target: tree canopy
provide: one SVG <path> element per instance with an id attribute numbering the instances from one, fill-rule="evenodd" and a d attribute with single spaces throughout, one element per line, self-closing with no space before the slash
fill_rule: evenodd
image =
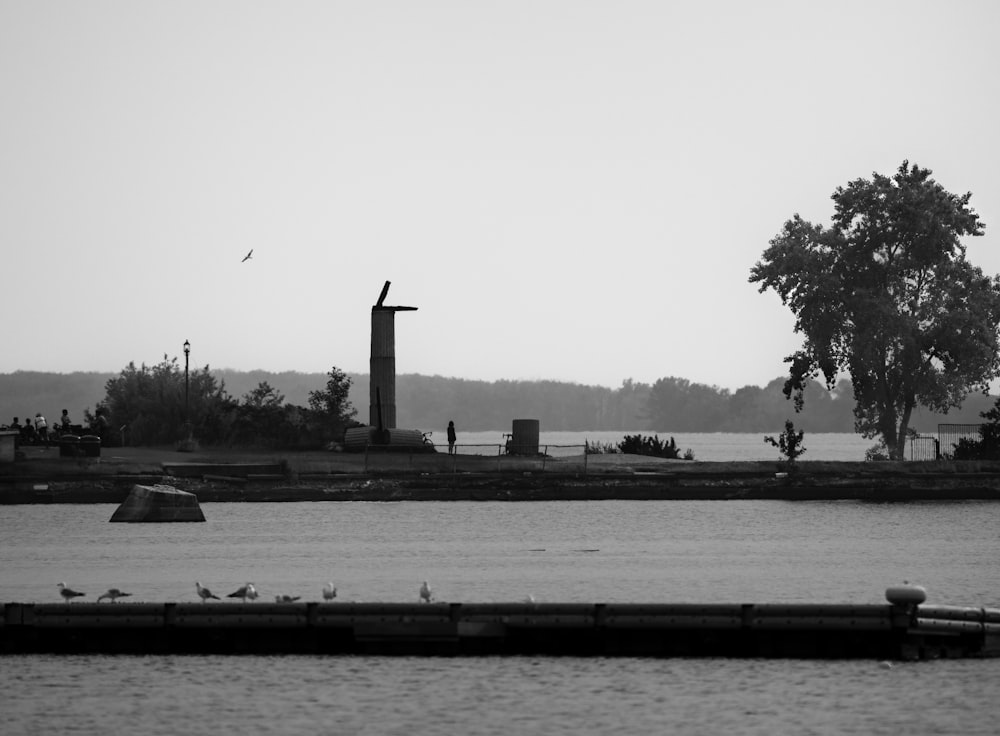
<path id="1" fill-rule="evenodd" d="M 104 412 L 112 427 L 122 427 L 127 431 L 130 444 L 158 444 L 175 442 L 181 434 L 184 423 L 189 421 L 196 428 L 199 437 L 210 444 L 222 440 L 226 431 L 224 419 L 235 404 L 206 365 L 203 369 L 191 371 L 186 379 L 176 357 L 168 358 L 165 354 L 163 360 L 154 366 L 143 364 L 137 368 L 133 361 L 116 377 L 107 381 L 105 398 L 97 405 L 96 410 Z M 93 423 L 94 416 L 88 416 Z"/>
<path id="2" fill-rule="evenodd" d="M 355 423 L 352 418 L 358 413 L 349 400 L 349 395 L 352 379 L 335 366 L 326 374 L 328 379 L 323 390 L 310 391 L 309 396 L 309 408 L 313 432 L 324 440 L 342 439 L 346 429 Z"/>
<path id="3" fill-rule="evenodd" d="M 796 316 L 795 331 L 804 335 L 803 347 L 785 359 L 791 366 L 783 391 L 801 408 L 804 389 L 821 374 L 831 388 L 846 370 L 853 383 L 855 429 L 865 437 L 881 437 L 892 457 L 901 459 L 912 413 L 918 405 L 942 412 L 959 405 L 972 390 L 983 389 L 1000 373 L 997 327 L 1000 322 L 1000 279 L 988 276 L 967 261 L 961 237 L 982 235 L 984 225 L 969 204 L 971 194 L 953 195 L 931 178 L 931 171 L 904 161 L 892 178 L 875 173 L 871 180 L 859 179 L 835 190 L 832 227 L 811 224 L 794 214 L 751 270 L 749 281 L 758 284 L 761 292 L 772 288 Z"/>
<path id="4" fill-rule="evenodd" d="M 229 397 L 223 380 L 218 382 L 207 366 L 186 376 L 177 359 L 165 357 L 155 366 L 129 364 L 120 374 L 106 382 L 104 399 L 98 403 L 93 414 L 86 412 L 88 422 L 96 426 L 96 413 L 102 413 L 111 426 L 123 432 L 120 440 L 135 445 L 171 444 L 185 433 L 185 424 L 189 422 L 194 436 L 207 446 L 223 444 L 254 447 L 309 448 L 340 440 L 355 413 L 348 398 L 351 379 L 335 367 L 330 370 L 325 390 L 309 392 L 309 408 L 286 403 L 284 395 L 264 380 L 238 400 Z"/>

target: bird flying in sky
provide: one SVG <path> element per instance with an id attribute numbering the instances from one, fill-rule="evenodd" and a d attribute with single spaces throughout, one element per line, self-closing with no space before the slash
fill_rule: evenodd
<path id="1" fill-rule="evenodd" d="M 247 254 L 242 260 L 241 262 L 245 262 L 250 259 L 251 259 L 253 251 L 253 249 L 250 249 L 250 250 Z"/>

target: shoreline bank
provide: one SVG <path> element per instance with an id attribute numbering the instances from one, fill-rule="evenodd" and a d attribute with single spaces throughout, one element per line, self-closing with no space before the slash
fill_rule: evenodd
<path id="1" fill-rule="evenodd" d="M 676 461 L 630 455 L 595 455 L 566 458 L 489 457 L 435 453 L 397 454 L 297 453 L 240 453 L 211 450 L 188 454 L 162 448 L 106 448 L 99 458 L 60 458 L 55 448 L 30 448 L 35 451 L 18 461 L 0 466 L 0 504 L 93 503 L 121 503 L 134 485 L 166 485 L 196 494 L 200 502 L 411 501 L 694 500 L 814 500 L 921 501 L 1000 500 L 1000 462 L 878 462 L 800 461 L 791 468 L 779 462 L 718 462 Z"/>

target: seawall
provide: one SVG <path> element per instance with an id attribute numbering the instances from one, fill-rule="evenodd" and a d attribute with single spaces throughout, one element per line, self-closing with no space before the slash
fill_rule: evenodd
<path id="1" fill-rule="evenodd" d="M 859 658 L 898 660 L 1000 656 L 1000 609 L 921 605 L 775 604 L 367 603 L 309 603 L 128 603 L 6 604 L 0 624 L 0 653 L 223 654 L 427 655 L 438 656 L 526 655 L 698 657 Z"/>
<path id="2" fill-rule="evenodd" d="M 200 502 L 389 501 L 710 500 L 816 500 L 915 501 L 1000 500 L 1000 463 L 970 462 L 800 462 L 792 469 L 777 462 L 702 462 L 664 461 L 636 456 L 597 456 L 553 459 L 495 458 L 434 454 L 370 457 L 340 453 L 315 453 L 281 456 L 229 455 L 217 452 L 191 457 L 175 451 L 138 450 L 128 453 L 118 448 L 94 459 L 34 458 L 0 466 L 0 504 L 43 503 L 122 503 L 134 485 L 166 485 L 195 494 Z"/>

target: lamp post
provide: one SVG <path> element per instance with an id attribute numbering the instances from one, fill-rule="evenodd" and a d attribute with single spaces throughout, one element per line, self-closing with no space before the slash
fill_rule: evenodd
<path id="1" fill-rule="evenodd" d="M 183 346 L 185 357 L 185 406 L 184 419 L 186 424 L 188 423 L 189 415 L 189 365 L 190 343 L 186 339 Z"/>
<path id="2" fill-rule="evenodd" d="M 192 427 L 189 416 L 189 364 L 190 342 L 185 340 L 183 347 L 185 358 L 185 393 L 184 420 L 185 436 L 178 444 L 177 450 L 184 452 L 191 452 L 197 450 L 197 444 L 193 437 Z"/>

